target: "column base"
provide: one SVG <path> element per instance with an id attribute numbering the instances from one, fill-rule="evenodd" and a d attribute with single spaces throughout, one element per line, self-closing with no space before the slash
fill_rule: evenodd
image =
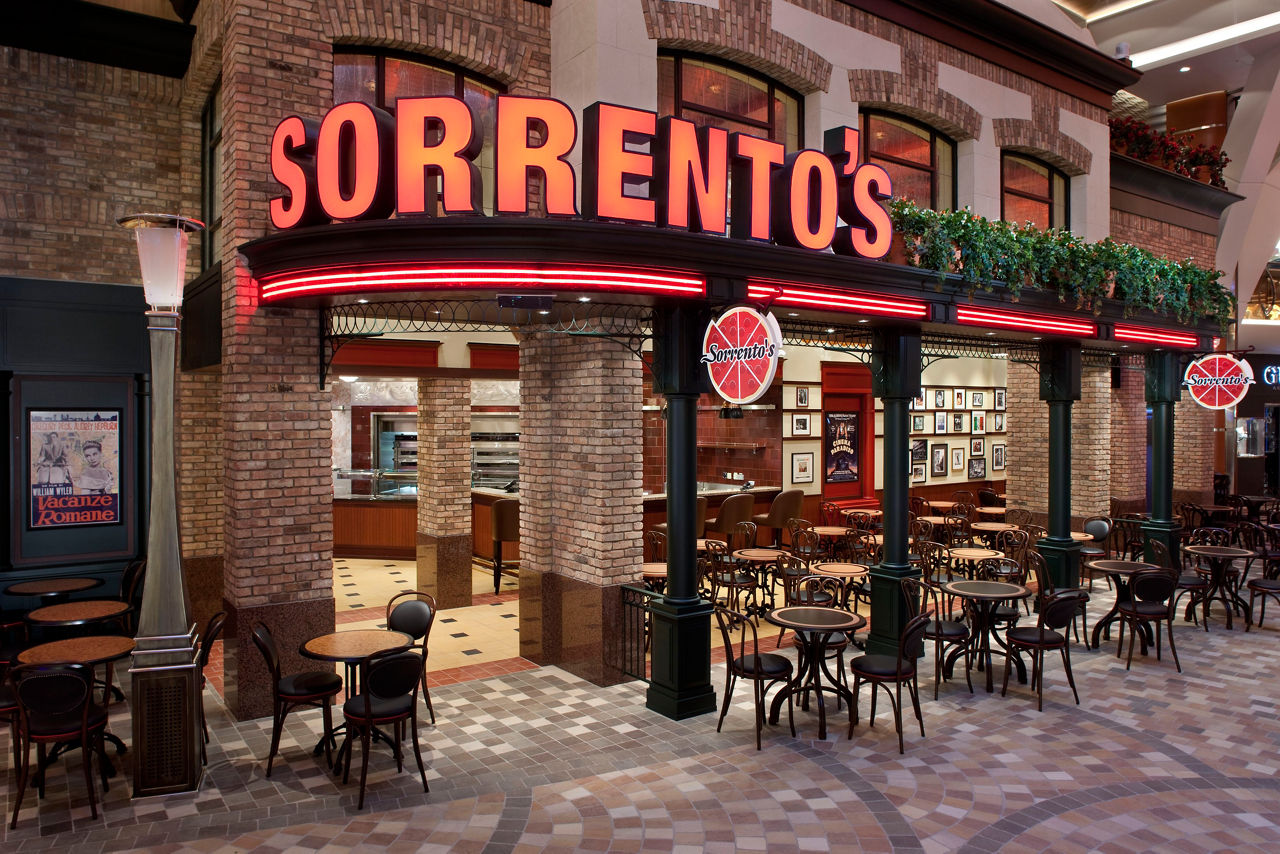
<path id="1" fill-rule="evenodd" d="M 193 638 L 165 638 L 139 637 L 140 649 L 134 652 L 130 672 L 131 678 L 133 797 L 140 797 L 197 791 L 203 778 L 200 747 L 203 739 L 201 724 L 201 681 Z"/>
<path id="2" fill-rule="evenodd" d="M 646 697 L 646 707 L 671 719 L 679 720 L 713 712 L 717 709 L 715 692 L 710 682 L 711 603 L 702 600 L 688 604 L 672 604 L 659 599 L 652 603 L 651 681 Z"/>
<path id="3" fill-rule="evenodd" d="M 472 602 L 472 534 L 438 536 L 417 532 L 417 588 L 435 596 L 439 610 L 470 606 Z"/>
<path id="4" fill-rule="evenodd" d="M 1083 547 L 1082 543 L 1069 538 L 1064 540 L 1048 536 L 1037 543 L 1038 550 L 1044 559 L 1050 576 L 1056 589 L 1062 589 L 1080 587 L 1080 554 Z"/>
<path id="5" fill-rule="evenodd" d="M 881 565 L 872 566 L 870 573 L 871 605 L 871 630 L 867 636 L 866 653 L 871 654 L 894 656 L 898 654 L 901 631 L 909 620 L 906 601 L 901 588 L 900 580 L 907 577 L 920 578 L 920 573 L 918 569 L 909 565 Z"/>
<path id="6" fill-rule="evenodd" d="M 596 685 L 607 686 L 628 680 L 622 671 L 617 628 L 622 622 L 622 599 L 619 585 L 603 587 L 554 574 L 521 568 L 519 575 L 520 656 L 536 663 L 557 666 Z"/>
<path id="7" fill-rule="evenodd" d="M 1155 563 L 1149 544 L 1153 540 L 1159 540 L 1167 547 L 1168 553 L 1175 562 L 1179 561 L 1182 526 L 1177 520 L 1150 520 L 1143 523 L 1141 527 L 1146 544 L 1143 559 L 1148 562 Z"/>
<path id="8" fill-rule="evenodd" d="M 223 602 L 229 617 L 224 626 L 224 698 L 231 714 L 239 721 L 268 716 L 272 711 L 271 678 L 264 659 L 252 640 L 252 629 L 260 621 L 271 630 L 281 657 L 281 671 L 285 674 L 298 671 L 331 669 L 332 665 L 302 657 L 299 651 L 300 645 L 311 638 L 335 631 L 334 599 L 324 598 L 246 607 L 240 607 L 228 601 Z"/>

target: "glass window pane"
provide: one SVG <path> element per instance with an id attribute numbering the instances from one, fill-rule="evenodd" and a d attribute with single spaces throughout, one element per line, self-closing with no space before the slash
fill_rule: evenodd
<path id="1" fill-rule="evenodd" d="M 385 63 L 385 86 L 384 103 L 389 108 L 393 107 L 396 99 L 402 97 L 451 96 L 456 93 L 456 76 L 453 72 L 409 61 L 388 58 Z"/>
<path id="2" fill-rule="evenodd" d="M 1065 177 L 1055 172 L 1053 176 L 1053 228 L 1069 228 L 1069 217 L 1067 207 L 1067 191 Z"/>
<path id="3" fill-rule="evenodd" d="M 464 83 L 464 99 L 479 123 L 477 130 L 484 142 L 481 151 L 474 162 L 479 170 L 485 191 L 483 195 L 483 210 L 492 215 L 494 202 L 492 189 L 495 185 L 495 138 L 497 89 L 467 79 Z"/>
<path id="4" fill-rule="evenodd" d="M 765 137 L 769 134 L 758 126 L 734 121 L 714 115 L 690 109 L 686 107 L 681 114 L 683 118 L 700 126 L 723 128 L 731 133 L 736 132 L 743 132 L 758 137 Z"/>
<path id="5" fill-rule="evenodd" d="M 774 109 L 775 113 L 774 128 L 770 138 L 774 141 L 783 143 L 787 151 L 797 151 L 801 146 L 801 140 L 799 122 L 799 110 L 797 100 L 788 96 L 775 92 Z"/>
<path id="6" fill-rule="evenodd" d="M 372 55 L 336 54 L 334 58 L 334 104 L 359 101 L 373 105 L 376 103 L 376 59 Z"/>
<path id="7" fill-rule="evenodd" d="M 937 169 L 936 210 L 950 210 L 954 207 L 955 191 L 955 152 L 954 145 L 939 136 L 935 141 L 935 148 Z"/>
<path id="8" fill-rule="evenodd" d="M 868 125 L 870 132 L 870 150 L 874 153 L 909 161 L 927 167 L 931 166 L 932 154 L 930 143 L 931 134 L 922 128 L 881 116 L 870 116 Z"/>
<path id="9" fill-rule="evenodd" d="M 1035 195 L 1047 199 L 1050 195 L 1049 172 L 1047 167 L 1021 158 L 1006 156 L 1004 162 L 1004 189 Z"/>
<path id="10" fill-rule="evenodd" d="M 1003 218 L 1007 221 L 1016 223 L 1031 222 L 1036 228 L 1047 229 L 1053 226 L 1050 220 L 1050 207 L 1048 203 L 1026 198 L 1005 192 L 1004 197 Z"/>
<path id="11" fill-rule="evenodd" d="M 893 162 L 872 157 L 870 162 L 883 167 L 889 174 L 893 184 L 893 196 L 907 199 L 924 208 L 933 208 L 933 177 L 931 171 L 918 169 Z"/>
<path id="12" fill-rule="evenodd" d="M 675 94 L 675 57 L 661 56 L 658 59 L 658 84 L 657 111 L 659 116 L 676 115 Z"/>
<path id="13" fill-rule="evenodd" d="M 682 102 L 689 104 L 695 104 L 724 113 L 763 123 L 768 123 L 769 100 L 767 84 L 730 69 L 684 58 L 681 65 Z"/>

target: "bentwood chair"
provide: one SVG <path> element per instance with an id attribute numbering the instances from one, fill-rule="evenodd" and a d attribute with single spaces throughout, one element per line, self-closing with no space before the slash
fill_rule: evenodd
<path id="1" fill-rule="evenodd" d="M 1031 550 L 1027 554 L 1028 577 L 1034 577 L 1037 583 L 1037 590 L 1035 598 L 1037 611 L 1042 609 L 1045 602 L 1057 592 L 1043 556 L 1037 551 Z M 1079 598 L 1078 616 L 1081 618 L 1079 627 L 1072 620 L 1072 631 L 1077 642 L 1080 642 L 1082 636 L 1087 650 L 1090 642 L 1087 619 L 1087 603 L 1088 599 L 1087 595 Z M 1065 588 L 1062 592 L 1073 591 L 1078 593 L 1084 592 L 1082 588 Z"/>
<path id="2" fill-rule="evenodd" d="M 1161 568 L 1153 570 L 1143 570 L 1133 574 L 1129 580 L 1131 599 L 1118 603 L 1118 612 L 1121 619 L 1118 637 L 1117 657 L 1121 655 L 1125 627 L 1130 629 L 1129 649 L 1126 671 L 1131 667 L 1136 634 L 1148 623 L 1155 623 L 1153 631 L 1158 661 L 1161 657 L 1161 643 L 1159 623 L 1164 621 L 1167 625 L 1169 645 L 1177 671 L 1181 672 L 1174 641 L 1173 628 L 1178 582 L 1178 573 L 1174 570 Z"/>
<path id="3" fill-rule="evenodd" d="M 756 626 L 748 616 L 740 612 L 717 605 L 714 611 L 726 653 L 726 683 L 723 702 L 716 731 L 720 732 L 732 698 L 733 690 L 739 678 L 752 681 L 755 716 L 756 749 L 761 749 L 761 733 L 765 718 L 765 704 L 768 691 L 776 685 L 788 683 L 793 673 L 793 664 L 789 658 L 775 653 L 761 653 Z M 792 697 L 788 694 L 788 717 L 792 737 L 796 735 L 794 724 L 794 707 Z M 735 643 L 733 633 L 740 632 Z"/>
<path id="4" fill-rule="evenodd" d="M 1260 578 L 1253 578 L 1248 580 L 1245 586 L 1249 593 L 1249 606 L 1246 615 L 1246 633 L 1252 628 L 1254 607 L 1257 597 L 1262 596 L 1262 606 L 1257 624 L 1261 629 L 1265 616 L 1265 607 L 1268 597 L 1280 601 L 1280 578 L 1276 578 L 1274 565 L 1268 564 L 1264 570 L 1264 576 Z"/>
<path id="5" fill-rule="evenodd" d="M 369 656 L 361 662 L 360 693 L 348 699 L 342 708 L 347 731 L 337 759 L 341 764 L 345 756 L 343 779 L 344 785 L 349 779 L 352 737 L 359 734 L 362 750 L 362 760 L 357 810 L 363 808 L 367 777 L 369 753 L 374 730 L 387 725 L 393 725 L 393 736 L 388 740 L 394 752 L 398 772 L 403 770 L 403 754 L 401 746 L 407 725 L 425 792 L 429 792 L 418 736 L 417 691 L 425 669 L 425 659 L 412 652 L 384 651 Z"/>
<path id="6" fill-rule="evenodd" d="M 93 752 L 98 753 L 100 774 L 104 794 L 108 789 L 104 737 L 107 721 L 107 709 L 93 702 L 93 668 L 83 664 L 61 663 L 41 665 L 19 665 L 9 674 L 17 705 L 17 737 L 19 741 L 18 786 L 10 828 L 15 829 L 30 771 L 30 745 L 35 744 L 38 749 L 36 786 L 39 798 L 44 796 L 46 749 L 49 745 L 74 744 L 80 746 L 92 817 L 98 818 L 97 798 L 92 777 Z"/>
<path id="7" fill-rule="evenodd" d="M 226 611 L 219 611 L 210 617 L 201 636 L 197 664 L 201 682 L 202 696 L 200 706 L 200 717 L 203 737 L 201 745 L 201 754 L 202 764 L 207 764 L 207 754 L 206 745 L 211 741 L 205 717 L 203 699 L 203 690 L 207 683 L 204 672 L 210 658 L 212 647 L 221 634 L 227 615 Z"/>
<path id="8" fill-rule="evenodd" d="M 1189 595 L 1188 605 L 1183 619 L 1199 623 L 1195 613 L 1196 604 L 1200 605 L 1205 631 L 1208 632 L 1208 614 L 1209 602 L 1207 596 L 1210 586 L 1208 577 L 1193 571 L 1187 571 L 1176 564 L 1165 543 L 1158 539 L 1153 539 L 1146 544 L 1146 550 L 1150 550 L 1151 560 L 1156 566 L 1180 572 L 1174 602 L 1174 609 L 1176 614 L 1179 600 L 1185 595 Z M 1134 560 L 1142 560 L 1144 555 L 1140 552 Z"/>
<path id="9" fill-rule="evenodd" d="M 645 532 L 644 539 L 644 557 L 647 562 L 666 562 L 668 540 L 666 532 L 655 528 Z"/>
<path id="10" fill-rule="evenodd" d="M 1034 523 L 1034 518 L 1030 511 L 1023 508 L 1011 508 L 1006 510 L 1005 521 L 1010 524 L 1020 527 Z"/>
<path id="11" fill-rule="evenodd" d="M 902 686 L 906 684 L 922 736 L 925 735 L 918 694 L 917 663 L 931 618 L 924 614 L 910 619 L 901 632 L 896 656 L 868 654 L 857 657 L 850 662 L 850 669 L 854 676 L 852 691 L 853 699 L 848 737 L 852 739 L 854 730 L 859 720 L 858 698 L 863 681 L 871 685 L 872 699 L 870 720 L 873 728 L 876 708 L 876 687 L 883 688 L 893 707 L 900 754 L 904 754 L 902 715 Z M 895 691 L 890 691 L 889 685 L 894 685 Z"/>
<path id="12" fill-rule="evenodd" d="M 1060 650 L 1066 675 L 1078 706 L 1079 699 L 1072 673 L 1066 627 L 1071 625 L 1082 604 L 1082 600 L 1087 602 L 1088 593 L 1082 590 L 1063 590 L 1043 600 L 1036 627 L 1011 627 L 1006 633 L 1006 639 L 1009 649 L 1006 658 L 1002 692 L 1002 696 L 1006 696 L 1013 657 L 1018 648 L 1030 650 L 1033 662 L 1031 687 L 1037 691 L 1037 707 L 1040 712 L 1043 708 L 1044 653 L 1055 648 Z"/>
<path id="13" fill-rule="evenodd" d="M 285 718 L 290 711 L 300 706 L 318 706 L 322 708 L 326 760 L 332 764 L 331 745 L 333 741 L 331 706 L 333 697 L 342 690 L 342 678 L 335 673 L 323 671 L 303 671 L 285 676 L 281 674 L 280 656 L 272 634 L 266 625 L 260 622 L 252 630 L 253 640 L 266 661 L 271 680 L 273 700 L 273 729 L 267 764 L 266 776 L 270 777 L 277 752 Z"/>
<path id="14" fill-rule="evenodd" d="M 425 663 L 428 653 L 429 636 L 437 610 L 436 600 L 431 594 L 421 591 L 406 591 L 392 597 L 388 602 L 386 614 L 387 627 L 391 630 L 403 632 L 410 635 L 417 644 L 417 654 L 421 655 L 423 661 L 421 685 L 423 697 L 430 716 L 431 724 L 436 723 L 428 687 Z"/>
<path id="15" fill-rule="evenodd" d="M 969 629 L 963 622 L 942 618 L 943 611 L 939 589 L 918 579 L 908 577 L 900 580 L 909 618 L 923 615 L 930 618 L 924 637 L 934 641 L 935 675 L 935 700 L 938 699 L 940 685 L 943 678 L 943 662 L 948 651 L 957 647 L 964 649 L 966 679 L 970 692 L 974 693 L 971 678 L 970 656 L 967 648 L 970 636 Z"/>
<path id="16" fill-rule="evenodd" d="M 1081 566 L 1085 568 L 1090 590 L 1093 590 L 1094 573 L 1087 569 L 1087 562 L 1110 557 L 1110 539 L 1114 522 L 1109 517 L 1101 515 L 1094 515 L 1085 520 L 1083 524 L 1083 532 L 1089 534 L 1091 539 L 1083 544 L 1080 554 Z"/>

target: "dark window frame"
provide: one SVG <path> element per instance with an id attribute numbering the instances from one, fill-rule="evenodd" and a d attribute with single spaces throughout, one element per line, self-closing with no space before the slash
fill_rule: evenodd
<path id="1" fill-rule="evenodd" d="M 939 139 L 949 145 L 951 154 L 951 189 L 950 210 L 955 210 L 958 206 L 958 147 L 954 139 L 929 125 L 905 115 L 881 109 L 865 108 L 859 110 L 859 122 L 861 130 L 862 119 L 883 118 L 910 125 L 929 133 L 930 164 L 927 170 L 931 175 L 931 209 L 939 211 L 939 183 L 940 167 L 937 150 Z M 872 152 L 870 134 L 862 134 L 861 147 L 862 162 L 869 162 L 872 156 L 909 168 L 926 171 L 920 163 L 896 157 L 886 153 Z"/>
<path id="2" fill-rule="evenodd" d="M 1001 219 L 1007 221 L 1005 209 L 1005 196 L 1010 195 L 1047 205 L 1049 213 L 1049 229 L 1068 229 L 1070 225 L 1070 178 L 1063 172 L 1042 159 L 1017 151 L 1001 150 L 1000 171 L 1000 185 Z M 1049 194 L 1045 196 L 1009 188 L 1006 181 L 1006 167 L 1010 158 L 1018 159 L 1043 168 L 1047 170 Z M 1059 200 L 1055 194 L 1055 184 L 1060 181 L 1063 189 L 1061 201 L 1064 222 L 1056 222 L 1055 211 Z"/>
<path id="3" fill-rule="evenodd" d="M 219 168 L 215 171 L 221 172 L 221 148 L 223 136 L 223 120 L 217 122 L 216 132 L 211 129 L 211 114 L 216 106 L 221 117 L 220 103 L 215 99 L 220 99 L 222 82 L 220 76 L 214 83 L 201 111 L 201 214 L 205 223 L 205 228 L 201 236 L 201 270 L 205 271 L 220 263 L 221 257 L 214 257 L 221 233 L 222 223 L 222 212 L 220 208 L 215 211 L 215 181 L 221 181 L 221 174 L 214 175 L 215 161 Z"/>
<path id="4" fill-rule="evenodd" d="M 780 93 L 792 99 L 796 106 L 797 132 L 797 150 L 804 149 L 804 98 L 796 91 L 749 67 L 718 57 L 688 51 L 672 50 L 659 50 L 658 59 L 673 59 L 674 78 L 673 83 L 674 117 L 683 119 L 685 108 L 756 128 L 761 131 L 763 137 L 772 141 L 786 142 L 774 139 L 773 132 L 776 116 L 775 103 L 776 95 Z M 768 107 L 768 118 L 766 123 L 690 101 L 685 101 L 683 97 L 683 79 L 682 64 L 685 59 L 716 66 L 747 76 L 767 85 Z"/>
<path id="5" fill-rule="evenodd" d="M 463 98 L 465 90 L 465 83 L 469 81 L 493 89 L 497 95 L 507 94 L 507 87 L 497 81 L 451 62 L 402 50 L 375 48 L 356 45 L 334 45 L 333 56 L 335 61 L 340 55 L 370 57 L 375 60 L 375 106 L 394 114 L 394 104 L 386 103 L 386 60 L 390 59 L 413 63 L 453 74 L 454 78 L 454 97 Z"/>

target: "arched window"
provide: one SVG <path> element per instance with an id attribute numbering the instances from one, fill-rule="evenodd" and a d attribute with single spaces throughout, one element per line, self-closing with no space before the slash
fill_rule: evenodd
<path id="1" fill-rule="evenodd" d="M 660 116 L 672 115 L 701 125 L 722 128 L 731 132 L 742 132 L 780 142 L 790 151 L 798 150 L 803 144 L 800 99 L 796 94 L 753 72 L 718 61 L 677 54 L 663 54 L 658 56 L 658 112 Z"/>
<path id="2" fill-rule="evenodd" d="M 483 148 L 475 161 L 487 191 L 483 196 L 485 211 L 492 214 L 494 169 L 494 141 L 497 95 L 504 90 L 498 85 L 458 68 L 401 54 L 338 46 L 334 54 L 334 104 L 359 101 L 384 109 L 394 115 L 396 99 L 408 97 L 453 96 L 463 99 L 471 108 L 483 137 Z"/>
<path id="3" fill-rule="evenodd" d="M 1068 209 L 1068 183 L 1065 174 L 1043 162 L 1024 155 L 1004 152 L 1001 159 L 1002 219 L 1015 223 L 1029 222 L 1041 229 L 1069 228 Z"/>
<path id="4" fill-rule="evenodd" d="M 874 163 L 884 168 L 893 180 L 893 197 L 908 199 L 922 207 L 938 210 L 952 210 L 956 204 L 956 148 L 954 142 L 927 126 L 904 117 L 864 109 L 860 114 L 860 131 L 863 161 Z"/>

